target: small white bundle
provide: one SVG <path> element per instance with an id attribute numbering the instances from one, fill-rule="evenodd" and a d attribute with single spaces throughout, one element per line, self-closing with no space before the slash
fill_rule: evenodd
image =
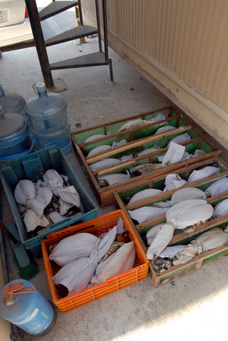
<path id="1" fill-rule="evenodd" d="M 90 165 L 90 168 L 93 172 L 96 171 L 100 169 L 102 169 L 113 166 L 113 165 L 118 164 L 121 162 L 119 159 L 113 158 L 108 158 L 101 160 Z"/>
<path id="2" fill-rule="evenodd" d="M 188 183 L 187 182 L 187 181 L 181 178 L 178 174 L 174 173 L 172 174 L 168 174 L 166 177 L 165 182 L 165 186 L 163 190 L 163 192 L 170 191 L 170 190 L 178 188 L 183 186 Z"/>
<path id="3" fill-rule="evenodd" d="M 38 193 L 35 198 L 27 201 L 27 206 L 32 210 L 40 217 L 44 214 L 44 210 L 51 201 L 53 196 L 53 194 L 51 190 L 47 187 L 39 187 L 38 189 Z"/>
<path id="4" fill-rule="evenodd" d="M 110 186 L 117 183 L 124 181 L 125 181 L 131 178 L 131 176 L 129 172 L 127 170 L 127 174 L 118 173 L 114 174 L 109 174 L 97 177 L 98 183 L 101 185 L 103 185 L 104 182 L 108 182 L 106 183 Z"/>
<path id="5" fill-rule="evenodd" d="M 219 229 L 213 229 L 202 234 L 191 242 L 191 243 L 187 245 L 185 249 L 177 255 L 173 262 L 173 265 L 176 265 L 185 263 L 194 257 L 202 253 L 221 246 L 228 242 L 228 235 L 223 230 Z"/>
<path id="6" fill-rule="evenodd" d="M 53 222 L 55 224 L 60 222 L 66 218 L 62 216 L 61 217 L 60 213 L 59 213 L 55 211 L 51 212 L 50 211 L 49 217 Z"/>
<path id="7" fill-rule="evenodd" d="M 49 257 L 49 259 L 53 261 L 61 267 L 79 258 L 89 257 L 92 251 L 95 250 L 100 242 L 100 239 L 93 235 L 88 233 L 79 233 L 63 239 L 58 243 L 58 244 L 52 251 Z"/>
<path id="8" fill-rule="evenodd" d="M 227 176 L 216 181 L 208 187 L 205 191 L 205 193 L 207 197 L 212 196 L 214 196 L 222 193 L 226 191 L 228 191 L 228 180 Z"/>
<path id="9" fill-rule="evenodd" d="M 136 255 L 134 241 L 130 241 L 132 242 L 126 243 L 119 248 L 116 252 L 104 261 L 98 264 L 95 276 L 92 278 L 91 283 L 95 285 L 104 282 L 109 278 L 113 276 L 115 276 L 128 270 L 134 267 L 135 259 Z"/>
<path id="10" fill-rule="evenodd" d="M 127 143 L 127 140 L 126 139 L 122 139 L 122 140 L 118 142 L 114 141 L 112 145 L 112 149 L 118 148 L 119 147 Z"/>
<path id="11" fill-rule="evenodd" d="M 88 153 L 87 158 L 91 157 L 98 154 L 106 152 L 112 149 L 112 146 L 108 145 L 101 145 L 99 146 L 98 146 L 94 148 Z"/>
<path id="12" fill-rule="evenodd" d="M 176 143 L 171 141 L 168 149 L 162 161 L 162 166 L 166 166 L 181 161 L 184 155 L 185 149 L 185 147 Z"/>
<path id="13" fill-rule="evenodd" d="M 130 121 L 124 124 L 117 132 L 117 133 L 136 128 L 142 127 L 153 122 L 145 120 L 139 119 L 135 119 L 137 120 Z"/>
<path id="14" fill-rule="evenodd" d="M 43 177 L 43 182 L 41 182 L 41 183 L 43 187 L 47 187 L 57 196 L 59 195 L 59 191 L 61 191 L 63 187 L 63 179 L 55 169 L 50 169 L 46 171 Z"/>
<path id="15" fill-rule="evenodd" d="M 200 149 L 196 149 L 195 152 L 191 155 L 191 159 L 192 158 L 204 155 L 206 153 L 204 151 Z"/>
<path id="16" fill-rule="evenodd" d="M 226 199 L 222 201 L 217 204 L 214 208 L 213 216 L 216 217 L 220 217 L 228 214 L 228 199 Z"/>
<path id="17" fill-rule="evenodd" d="M 162 191 L 158 189 L 148 188 L 150 189 L 147 189 L 140 191 L 133 195 L 129 202 L 129 204 L 131 204 L 144 199 L 152 197 L 161 193 L 162 193 Z"/>
<path id="18" fill-rule="evenodd" d="M 152 227 L 151 235 L 152 242 L 147 252 L 148 259 L 152 259 L 158 256 L 164 250 L 171 240 L 175 229 L 185 229 L 186 227 L 195 225 L 203 222 L 207 220 L 212 216 L 213 212 L 213 208 L 206 200 L 198 199 L 192 199 L 181 202 L 174 205 L 166 212 L 166 223 L 162 224 Z M 146 236 L 150 235 L 149 230 Z"/>
<path id="19" fill-rule="evenodd" d="M 167 126 L 162 127 L 158 129 L 155 133 L 155 135 L 162 133 L 164 133 L 168 131 L 170 131 L 176 129 L 176 127 L 171 126 L 167 125 Z"/>
<path id="20" fill-rule="evenodd" d="M 14 195 L 16 202 L 21 205 L 27 205 L 27 201 L 30 200 L 35 199 L 36 194 L 35 187 L 34 183 L 32 181 L 25 179 L 23 180 L 19 180 L 15 188 Z"/>
<path id="21" fill-rule="evenodd" d="M 137 155 L 138 157 L 141 156 L 151 153 L 152 153 L 160 149 L 161 148 L 157 146 L 155 147 L 145 149 L 142 151 Z"/>
<path id="22" fill-rule="evenodd" d="M 165 212 L 163 208 L 152 207 L 150 206 L 146 206 L 134 210 L 132 211 L 129 210 L 128 212 L 131 218 L 135 220 L 140 224 L 163 215 Z"/>
<path id="23" fill-rule="evenodd" d="M 92 136 L 91 136 L 87 138 L 84 142 L 85 143 L 87 143 L 95 140 L 98 139 L 106 137 L 108 135 L 102 134 L 97 134 Z"/>
<path id="24" fill-rule="evenodd" d="M 211 166 L 207 166 L 200 170 L 194 170 L 190 175 L 188 179 L 189 184 L 190 183 L 204 179 L 213 175 L 221 173 L 220 172 L 220 168 Z"/>
<path id="25" fill-rule="evenodd" d="M 155 203 L 154 206 L 163 208 L 170 207 L 179 202 L 191 199 L 206 199 L 206 197 L 205 193 L 201 190 L 197 188 L 191 187 L 185 187 L 187 188 L 183 188 L 175 192 L 172 196 L 170 201 L 162 202 L 163 201 Z"/>
<path id="26" fill-rule="evenodd" d="M 28 210 L 27 210 L 25 214 L 23 219 L 26 227 L 26 231 L 29 232 L 31 232 L 35 230 L 37 226 L 47 227 L 49 225 L 49 221 L 47 219 L 44 215 L 40 217 L 32 210 L 30 209 Z"/>
<path id="27" fill-rule="evenodd" d="M 166 119 L 166 117 L 163 113 L 160 112 L 156 113 L 155 117 L 149 120 L 153 122 L 154 121 L 155 122 Z M 165 123 L 164 121 L 163 125 Z"/>
<path id="28" fill-rule="evenodd" d="M 160 258 L 167 258 L 174 259 L 174 257 L 185 249 L 186 245 L 178 245 L 174 246 L 169 246 L 164 249 L 159 255 Z"/>
<path id="29" fill-rule="evenodd" d="M 191 140 L 191 136 L 187 133 L 183 134 L 182 134 L 175 137 L 171 139 L 171 141 L 176 143 L 179 144 L 189 140 Z"/>

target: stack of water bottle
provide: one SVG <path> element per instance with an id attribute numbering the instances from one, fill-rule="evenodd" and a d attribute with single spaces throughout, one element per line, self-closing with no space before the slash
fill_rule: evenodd
<path id="1" fill-rule="evenodd" d="M 21 96 L 17 94 L 6 94 L 0 84 L 0 163 L 4 163 L 31 153 L 35 151 L 55 145 L 61 149 L 64 154 L 70 152 L 72 148 L 70 125 L 67 115 L 67 105 L 66 101 L 61 95 L 54 93 L 47 93 L 46 88 L 44 83 L 37 83 L 36 86 L 38 96 L 27 101 Z"/>

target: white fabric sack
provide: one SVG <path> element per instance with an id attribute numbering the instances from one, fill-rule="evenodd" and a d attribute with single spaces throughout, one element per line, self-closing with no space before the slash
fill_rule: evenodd
<path id="1" fill-rule="evenodd" d="M 182 134 L 175 137 L 171 139 L 171 141 L 176 143 L 179 144 L 189 140 L 191 140 L 191 136 L 187 133 L 183 134 Z"/>
<path id="2" fill-rule="evenodd" d="M 14 195 L 15 199 L 17 203 L 23 205 L 27 205 L 27 201 L 30 200 L 34 199 L 36 195 L 35 189 L 35 185 L 32 181 L 25 179 L 24 180 L 20 180 L 17 184 L 15 188 Z"/>
<path id="3" fill-rule="evenodd" d="M 159 226 L 158 232 L 152 242 L 147 252 L 148 259 L 152 259 L 160 254 L 164 250 L 171 240 L 175 229 L 183 229 L 201 222 L 205 221 L 211 217 L 213 213 L 213 207 L 204 200 L 200 199 L 195 199 L 191 200 L 187 200 L 176 204 L 171 207 L 166 213 L 166 224 Z"/>
<path id="4" fill-rule="evenodd" d="M 94 277 L 92 278 L 91 282 L 92 284 L 96 284 L 104 282 L 109 278 L 113 276 L 115 276 L 126 271 L 130 269 L 134 266 L 136 254 L 135 249 L 134 241 L 130 241 L 132 242 L 126 243 L 119 248 L 113 255 L 108 258 L 103 262 L 99 263 L 96 269 L 96 273 Z"/>
<path id="5" fill-rule="evenodd" d="M 160 147 L 151 147 L 153 148 L 148 148 L 142 151 L 138 154 L 138 157 L 141 156 L 151 153 L 152 153 L 160 149 Z"/>
<path id="6" fill-rule="evenodd" d="M 206 197 L 205 193 L 201 190 L 197 188 L 191 187 L 185 187 L 187 188 L 183 188 L 175 192 L 172 196 L 170 201 L 162 202 L 163 201 L 155 203 L 154 206 L 163 208 L 170 207 L 179 202 L 191 199 L 206 199 Z"/>
<path id="7" fill-rule="evenodd" d="M 61 216 L 58 212 L 54 211 L 52 212 L 50 212 L 49 217 L 53 222 L 55 224 L 60 222 L 61 221 L 65 219 L 65 217 Z"/>
<path id="8" fill-rule="evenodd" d="M 142 127 L 146 125 L 151 123 L 152 122 L 140 119 L 135 119 L 137 120 L 130 121 L 124 124 L 117 132 L 117 133 L 119 132 L 123 132 L 127 130 L 137 128 Z"/>
<path id="9" fill-rule="evenodd" d="M 194 158 L 195 157 L 204 155 L 206 153 L 204 151 L 200 149 L 196 149 L 194 153 L 193 153 L 191 157 Z"/>
<path id="10" fill-rule="evenodd" d="M 222 193 L 226 191 L 228 191 L 228 180 L 227 176 L 216 181 L 208 187 L 205 191 L 205 193 L 207 197 L 212 196 L 214 196 Z"/>
<path id="11" fill-rule="evenodd" d="M 131 178 L 130 174 L 127 170 L 127 174 L 115 173 L 117 174 L 111 174 L 100 176 L 97 177 L 97 179 L 100 185 L 101 185 L 103 180 L 107 181 L 108 185 L 110 186 L 117 183 L 124 181 L 125 181 Z"/>
<path id="12" fill-rule="evenodd" d="M 40 217 L 44 214 L 44 210 L 51 201 L 53 196 L 53 194 L 51 190 L 47 187 L 39 187 L 38 189 L 38 193 L 35 198 L 36 199 L 28 200 L 27 202 L 27 206 L 32 210 Z"/>
<path id="13" fill-rule="evenodd" d="M 163 192 L 169 191 L 173 189 L 179 188 L 187 184 L 187 181 L 181 178 L 178 174 L 174 173 L 172 174 L 168 174 L 166 177 L 165 182 L 165 186 L 163 190 Z"/>
<path id="14" fill-rule="evenodd" d="M 113 166 L 113 165 L 118 164 L 121 162 L 119 159 L 111 158 L 107 158 L 102 160 L 101 160 L 90 165 L 90 169 L 94 172 L 100 169 L 101 169 Z"/>
<path id="15" fill-rule="evenodd" d="M 62 239 L 55 248 L 54 248 L 48 258 L 53 261 L 61 267 L 79 258 L 89 257 L 92 251 L 96 249 L 100 242 L 100 239 L 93 235 L 88 233 L 79 233 L 63 239 Z"/>
<path id="16" fill-rule="evenodd" d="M 158 189 L 148 188 L 150 189 L 145 189 L 141 191 L 140 191 L 133 195 L 128 204 L 131 204 L 144 199 L 152 197 L 161 193 L 162 193 L 162 191 Z"/>
<path id="17" fill-rule="evenodd" d="M 23 220 L 26 227 L 26 231 L 29 232 L 31 232 L 35 230 L 37 226 L 40 226 L 45 227 L 49 225 L 49 221 L 47 220 L 45 216 L 43 216 L 39 217 L 35 212 L 30 209 L 28 210 L 27 210 L 24 216 Z"/>
<path id="18" fill-rule="evenodd" d="M 122 141 L 116 142 L 114 141 L 112 145 L 112 149 L 114 149 L 119 147 L 127 143 L 127 140 L 125 139 L 120 140 Z"/>
<path id="19" fill-rule="evenodd" d="M 59 194 L 60 198 L 65 202 L 70 204 L 79 208 L 80 206 L 80 197 L 74 186 L 72 186 L 74 185 L 63 188 Z"/>
<path id="20" fill-rule="evenodd" d="M 219 174 L 220 172 L 220 168 L 216 167 L 208 166 L 200 170 L 194 170 L 190 175 L 188 179 L 188 181 L 189 183 L 201 180 L 216 174 Z"/>
<path id="21" fill-rule="evenodd" d="M 176 144 L 175 142 L 171 142 L 168 149 L 162 162 L 162 166 L 164 166 L 179 162 L 182 158 L 184 154 L 185 150 L 185 147 L 181 145 Z"/>
<path id="22" fill-rule="evenodd" d="M 108 145 L 101 145 L 99 146 L 98 146 L 94 148 L 88 153 L 87 158 L 91 157 L 98 154 L 106 152 L 112 149 L 112 146 Z"/>
<path id="23" fill-rule="evenodd" d="M 214 208 L 213 216 L 216 217 L 220 217 L 228 214 L 228 199 L 226 199 L 222 201 L 217 204 Z"/>
<path id="24" fill-rule="evenodd" d="M 185 249 L 186 245 L 178 245 L 174 246 L 169 246 L 164 249 L 159 255 L 160 258 L 167 258 L 174 259 L 174 257 Z"/>
<path id="25" fill-rule="evenodd" d="M 219 229 L 215 229 L 206 232 L 201 235 L 195 239 L 189 244 L 186 247 L 182 252 L 177 255 L 175 260 L 173 261 L 173 265 L 176 265 L 185 263 L 194 257 L 202 253 L 221 246 L 228 242 L 228 236 L 226 233 Z"/>
<path id="26" fill-rule="evenodd" d="M 133 159 L 133 154 L 128 154 L 130 155 L 124 155 L 120 158 L 121 162 L 123 162 L 128 160 Z"/>
<path id="27" fill-rule="evenodd" d="M 108 135 L 102 134 L 97 134 L 92 136 L 91 136 L 87 138 L 84 142 L 85 143 L 93 141 L 97 139 L 103 138 L 107 136 Z"/>
<path id="28" fill-rule="evenodd" d="M 105 236 L 98 245 L 97 249 L 92 251 L 90 257 L 84 258 L 80 258 L 62 267 L 53 278 L 56 285 L 61 284 L 68 288 L 69 295 L 85 289 L 88 285 L 93 275 L 97 265 L 107 252 L 112 244 L 116 237 L 117 231 L 117 226 L 114 226 Z"/>
<path id="29" fill-rule="evenodd" d="M 63 187 L 63 179 L 55 169 L 50 169 L 46 171 L 43 177 L 43 182 L 41 183 L 43 187 L 47 187 L 57 196 L 59 196 L 59 191 L 61 191 Z"/>
<path id="30" fill-rule="evenodd" d="M 69 210 L 72 206 L 73 208 L 73 205 L 69 203 L 67 203 L 60 198 L 59 201 L 59 205 L 60 203 L 59 209 L 60 215 L 64 216 Z"/>
<path id="31" fill-rule="evenodd" d="M 162 113 L 160 112 L 156 114 L 155 117 L 150 120 L 156 122 L 158 121 L 166 119 L 166 116 Z M 165 124 L 165 123 L 166 122 L 162 123 Z"/>
<path id="32" fill-rule="evenodd" d="M 134 210 L 132 211 L 129 210 L 128 212 L 131 218 L 137 221 L 139 224 L 150 220 L 163 215 L 165 212 L 163 208 L 159 208 L 150 206 L 146 206 Z"/>
<path id="33" fill-rule="evenodd" d="M 155 133 L 155 135 L 162 133 L 164 133 L 168 131 L 170 131 L 176 129 L 176 127 L 171 126 L 167 125 L 167 126 L 162 127 L 158 129 Z"/>

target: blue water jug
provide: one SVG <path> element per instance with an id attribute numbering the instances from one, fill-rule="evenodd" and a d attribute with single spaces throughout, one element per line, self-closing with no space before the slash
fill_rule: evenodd
<path id="1" fill-rule="evenodd" d="M 26 102 L 24 98 L 18 94 L 14 93 L 10 93 L 6 95 L 1 84 L 0 85 L 0 105 L 2 108 L 4 112 L 11 112 L 20 114 L 24 116 L 25 116 L 25 108 Z"/>
<path id="2" fill-rule="evenodd" d="M 23 116 L 19 114 L 7 112 L 3 112 L 2 108 L 0 106 L 0 163 L 4 163 L 15 159 L 31 153 L 34 151 L 34 148 L 32 140 L 29 134 L 29 131 L 27 119 Z"/>
<path id="3" fill-rule="evenodd" d="M 57 145 L 65 154 L 69 152 L 72 148 L 70 125 L 67 115 L 67 103 L 65 99 L 60 95 L 55 93 L 47 93 L 46 88 L 44 83 L 37 83 L 36 86 L 38 97 L 31 99 L 27 101 L 25 109 L 26 115 L 29 119 L 30 123 L 30 129 L 31 133 L 35 140 L 36 147 L 38 147 L 38 149 L 42 149 L 52 145 Z"/>
<path id="4" fill-rule="evenodd" d="M 48 333 L 53 327 L 55 323 L 56 319 L 56 312 L 53 307 L 53 305 L 32 285 L 29 281 L 18 279 L 9 283 L 1 290 L 0 295 L 0 316 L 11 323 L 16 325 L 28 333 L 34 335 L 38 336 L 42 336 Z"/>

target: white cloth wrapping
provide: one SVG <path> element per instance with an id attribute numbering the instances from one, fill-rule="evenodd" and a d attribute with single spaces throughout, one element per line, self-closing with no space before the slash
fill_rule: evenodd
<path id="1" fill-rule="evenodd" d="M 26 230 L 27 232 L 31 232 L 35 230 L 37 226 L 40 226 L 45 227 L 49 225 L 49 221 L 47 219 L 44 215 L 40 217 L 32 210 L 30 209 L 28 210 L 27 210 L 24 216 L 23 220 L 26 227 Z"/>
<path id="2" fill-rule="evenodd" d="M 55 224 L 60 222 L 61 221 L 65 219 L 65 217 L 61 216 L 60 213 L 53 211 L 54 212 L 50 212 L 49 217 L 53 222 Z"/>
<path id="3" fill-rule="evenodd" d="M 173 246 L 169 246 L 164 249 L 159 255 L 160 258 L 167 258 L 174 259 L 174 257 L 185 249 L 186 245 L 177 245 Z"/>
<path id="4" fill-rule="evenodd" d="M 135 119 L 137 120 L 133 120 L 126 123 L 117 131 L 117 133 L 119 132 L 123 132 L 127 130 L 137 128 L 142 127 L 153 122 L 141 119 Z"/>
<path id="5" fill-rule="evenodd" d="M 162 133 L 164 133 L 168 131 L 170 131 L 176 129 L 176 127 L 171 126 L 167 125 L 167 126 L 162 127 L 158 129 L 155 133 L 155 135 Z"/>
<path id="6" fill-rule="evenodd" d="M 90 165 L 90 169 L 94 172 L 100 169 L 102 169 L 113 166 L 114 165 L 119 164 L 121 161 L 119 159 L 113 158 L 107 158 L 102 160 L 101 160 Z"/>
<path id="7" fill-rule="evenodd" d="M 50 169 L 46 171 L 43 177 L 43 182 L 41 182 L 41 184 L 43 187 L 47 187 L 57 196 L 59 196 L 59 192 L 62 190 L 63 186 L 63 179 L 55 169 Z"/>
<path id="8" fill-rule="evenodd" d="M 193 159 L 195 157 L 204 155 L 206 153 L 204 151 L 200 149 L 196 149 L 195 151 L 191 156 Z"/>
<path id="9" fill-rule="evenodd" d="M 139 208 L 132 211 L 129 210 L 128 212 L 131 218 L 137 221 L 139 224 L 150 220 L 163 215 L 165 212 L 163 208 L 159 208 L 150 206 L 146 206 Z"/>
<path id="10" fill-rule="evenodd" d="M 168 149 L 162 161 L 162 166 L 164 166 L 176 163 L 180 161 L 183 157 L 185 151 L 185 147 L 176 143 L 171 141 Z M 159 160 L 159 157 L 158 158 Z"/>
<path id="11" fill-rule="evenodd" d="M 91 279 L 98 264 L 103 257 L 108 251 L 116 237 L 117 231 L 117 225 L 108 232 L 98 245 L 96 250 L 93 250 L 90 255 L 90 257 L 80 258 L 74 261 L 69 263 L 61 268 L 56 274 L 53 278 L 55 284 L 61 284 L 68 288 L 69 295 L 77 292 L 82 290 L 86 288 L 91 280 Z"/>
<path id="12" fill-rule="evenodd" d="M 214 207 L 213 216 L 216 217 L 220 217 L 228 214 L 228 199 L 226 199 L 220 202 Z"/>
<path id="13" fill-rule="evenodd" d="M 202 234 L 191 242 L 191 243 L 187 245 L 185 249 L 177 255 L 173 262 L 173 265 L 176 265 L 185 263 L 194 257 L 202 253 L 221 246 L 228 242 L 228 234 L 223 231 L 219 229 L 215 229 L 206 232 Z"/>
<path id="14" fill-rule="evenodd" d="M 191 187 L 185 187 L 187 188 L 183 188 L 175 192 L 172 196 L 170 201 L 161 202 L 163 201 L 161 201 L 154 204 L 154 206 L 163 208 L 170 207 L 179 202 L 191 199 L 206 199 L 206 197 L 205 193 L 201 190 L 197 188 Z"/>
<path id="15" fill-rule="evenodd" d="M 131 176 L 129 172 L 127 170 L 127 174 L 118 173 L 114 174 L 109 174 L 101 176 L 98 176 L 97 179 L 99 184 L 102 185 L 102 182 L 105 181 L 107 182 L 109 186 L 120 182 L 125 181 L 131 178 Z"/>
<path id="16" fill-rule="evenodd" d="M 179 188 L 187 184 L 187 181 L 181 178 L 178 174 L 174 173 L 172 174 L 168 174 L 166 177 L 165 182 L 165 186 L 163 190 L 163 192 L 169 191 L 173 189 Z"/>
<path id="17" fill-rule="evenodd" d="M 113 276 L 115 276 L 126 271 L 130 269 L 134 266 L 136 254 L 135 249 L 134 241 L 130 241 L 132 242 L 126 243 L 119 248 L 114 254 L 109 257 L 104 261 L 98 264 L 95 276 L 92 278 L 91 283 L 95 285 L 104 282 L 109 278 Z"/>
<path id="18" fill-rule="evenodd" d="M 131 204 L 141 200 L 155 196 L 156 195 L 158 195 L 163 192 L 162 191 L 158 189 L 148 188 L 149 189 L 145 189 L 141 191 L 140 191 L 133 195 L 129 201 L 129 204 Z"/>
<path id="19" fill-rule="evenodd" d="M 228 191 L 228 180 L 227 176 L 216 181 L 208 187 L 205 191 L 206 196 L 214 196 L 222 193 L 226 191 Z"/>
<path id="20" fill-rule="evenodd" d="M 150 120 L 156 122 L 158 121 L 166 119 L 166 117 L 163 113 L 159 112 L 155 115 L 155 117 Z M 165 123 L 166 122 L 162 123 L 165 124 Z"/>
<path id="21" fill-rule="evenodd" d="M 15 188 L 14 195 L 15 199 L 17 203 L 23 205 L 27 205 L 27 201 L 30 200 L 35 199 L 36 194 L 35 187 L 34 183 L 32 181 L 25 179 L 23 180 L 19 180 Z"/>
<path id="22" fill-rule="evenodd" d="M 44 210 L 51 201 L 53 196 L 53 194 L 51 190 L 47 187 L 39 187 L 38 189 L 38 193 L 35 198 L 35 199 L 28 200 L 27 203 L 28 208 L 32 209 L 40 218 L 44 213 Z"/>
<path id="23" fill-rule="evenodd" d="M 133 154 L 128 154 L 130 155 L 124 155 L 120 158 L 121 162 L 122 162 L 133 159 Z"/>
<path id="24" fill-rule="evenodd" d="M 211 166 L 207 166 L 200 170 L 194 170 L 190 175 L 188 179 L 189 184 L 190 183 L 204 179 L 213 175 L 221 173 L 220 172 L 220 168 Z"/>
<path id="25" fill-rule="evenodd" d="M 118 142 L 114 141 L 112 144 L 112 149 L 118 148 L 119 147 L 127 143 L 127 140 L 126 139 L 122 139 L 122 140 Z"/>
<path id="26" fill-rule="evenodd" d="M 87 138 L 84 142 L 85 143 L 87 143 L 95 140 L 98 139 L 106 137 L 108 135 L 102 134 L 97 134 L 92 136 L 91 136 Z"/>
<path id="27" fill-rule="evenodd" d="M 187 133 L 183 134 L 176 136 L 175 137 L 171 139 L 171 141 L 176 143 L 179 144 L 189 140 L 191 140 L 191 136 Z"/>
<path id="28" fill-rule="evenodd" d="M 93 235 L 88 233 L 79 233 L 63 239 L 62 239 L 55 248 L 54 248 L 48 258 L 53 261 L 61 267 L 79 258 L 89 257 L 92 251 L 96 249 L 100 242 L 100 239 Z"/>
<path id="29" fill-rule="evenodd" d="M 139 156 L 145 155 L 151 153 L 152 153 L 160 149 L 160 147 L 156 146 L 157 147 L 148 148 L 141 151 L 138 155 Z"/>
<path id="30" fill-rule="evenodd" d="M 88 158 L 101 153 L 106 152 L 112 149 L 112 146 L 110 145 L 100 145 L 94 148 L 88 153 L 87 158 Z"/>
<path id="31" fill-rule="evenodd" d="M 152 230 L 156 227 L 157 230 L 156 236 L 153 235 L 153 239 L 151 245 L 147 251 L 147 255 L 148 259 L 152 259 L 158 256 L 164 250 L 171 240 L 175 229 L 184 229 L 189 226 L 205 221 L 211 217 L 213 213 L 213 207 L 204 200 L 200 199 L 193 199 L 181 202 L 174 205 L 166 212 L 166 223 L 158 226 L 152 227 Z"/>

